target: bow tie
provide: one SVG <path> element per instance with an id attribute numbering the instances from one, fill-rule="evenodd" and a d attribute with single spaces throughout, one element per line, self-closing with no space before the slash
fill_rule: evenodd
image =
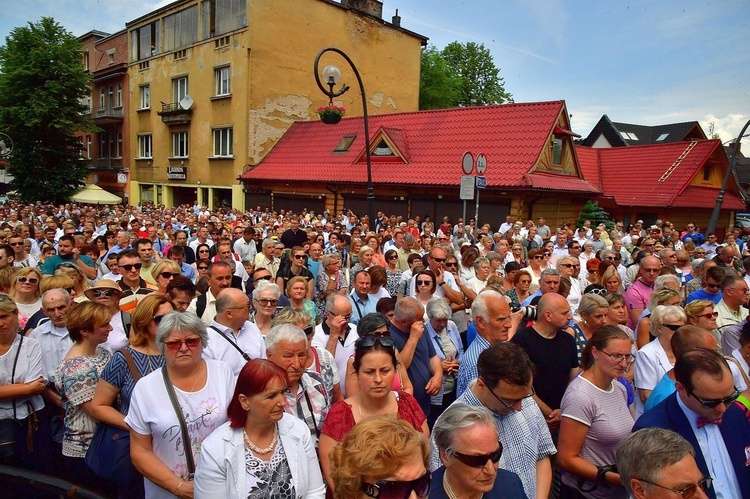
<path id="1" fill-rule="evenodd" d="M 709 424 L 713 424 L 720 425 L 722 421 L 722 418 L 717 419 L 715 420 L 711 420 L 707 418 L 703 417 L 699 417 L 697 420 L 697 428 L 699 429 Z"/>

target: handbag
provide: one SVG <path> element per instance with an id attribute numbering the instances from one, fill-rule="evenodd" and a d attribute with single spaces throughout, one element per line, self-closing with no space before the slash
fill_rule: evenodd
<path id="1" fill-rule="evenodd" d="M 0 420 L 0 458 L 6 458 L 14 456 L 17 439 L 17 433 L 20 423 L 16 418 L 16 402 L 13 398 L 13 419 L 6 419 Z M 19 356 L 24 337 L 25 336 L 21 335 L 19 345 L 14 358 L 10 383 L 14 383 L 16 370 Z"/>
<path id="2" fill-rule="evenodd" d="M 125 486 L 132 482 L 138 471 L 133 466 L 130 456 L 130 436 L 129 431 L 103 423 L 99 423 L 83 462 L 100 478 L 114 482 L 120 486 Z M 126 361 L 132 377 L 136 383 L 141 378 L 132 356 L 126 349 L 120 350 Z"/>
<path id="3" fill-rule="evenodd" d="M 187 427 L 182 410 L 177 400 L 174 388 L 168 374 L 166 365 L 162 369 L 162 374 L 166 389 L 178 420 L 181 432 L 182 440 L 188 473 L 187 481 L 192 481 L 195 473 L 195 465 L 190 436 Z"/>

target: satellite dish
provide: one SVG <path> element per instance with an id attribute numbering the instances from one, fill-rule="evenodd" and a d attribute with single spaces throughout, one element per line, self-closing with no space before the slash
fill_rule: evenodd
<path id="1" fill-rule="evenodd" d="M 193 99 L 188 95 L 186 95 L 183 99 L 179 101 L 180 106 L 185 110 L 189 110 L 192 106 L 194 103 Z"/>
<path id="2" fill-rule="evenodd" d="M 8 157 L 11 153 L 13 149 L 13 141 L 8 135 L 4 133 L 0 133 L 0 158 Z"/>

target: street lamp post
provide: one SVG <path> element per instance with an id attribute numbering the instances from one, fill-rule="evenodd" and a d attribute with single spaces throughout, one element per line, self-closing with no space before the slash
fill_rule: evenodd
<path id="1" fill-rule="evenodd" d="M 341 76 L 340 70 L 334 65 L 330 65 L 324 68 L 322 75 L 318 69 L 321 56 L 327 52 L 335 52 L 345 59 L 354 72 L 358 82 L 362 99 L 364 124 L 365 146 L 365 150 L 367 174 L 367 192 L 368 226 L 372 231 L 375 226 L 375 209 L 374 200 L 375 200 L 372 177 L 368 113 L 367 108 L 366 95 L 361 77 L 355 65 L 348 55 L 338 48 L 332 47 L 323 48 L 317 55 L 314 64 L 314 73 L 317 84 L 323 93 L 329 97 L 329 102 L 333 104 L 333 99 L 344 94 L 350 87 L 343 83 L 340 91 L 334 91 L 334 88 L 340 80 Z M 319 77 L 322 76 L 328 88 L 327 90 Z"/>
<path id="2" fill-rule="evenodd" d="M 750 125 L 750 121 L 748 121 L 741 130 L 735 142 L 728 168 L 723 181 L 722 186 L 718 194 L 717 199 L 710 218 L 706 233 L 709 234 L 715 232 L 716 227 L 725 195 L 729 179 L 730 176 L 734 168 L 740 147 L 740 142 L 744 135 L 747 129 Z"/>

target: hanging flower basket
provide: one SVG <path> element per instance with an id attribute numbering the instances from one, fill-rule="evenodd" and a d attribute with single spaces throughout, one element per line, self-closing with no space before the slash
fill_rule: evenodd
<path id="1" fill-rule="evenodd" d="M 320 116 L 321 121 L 327 124 L 337 124 L 345 114 L 345 108 L 337 106 L 331 104 L 331 105 L 319 107 L 316 113 Z"/>

